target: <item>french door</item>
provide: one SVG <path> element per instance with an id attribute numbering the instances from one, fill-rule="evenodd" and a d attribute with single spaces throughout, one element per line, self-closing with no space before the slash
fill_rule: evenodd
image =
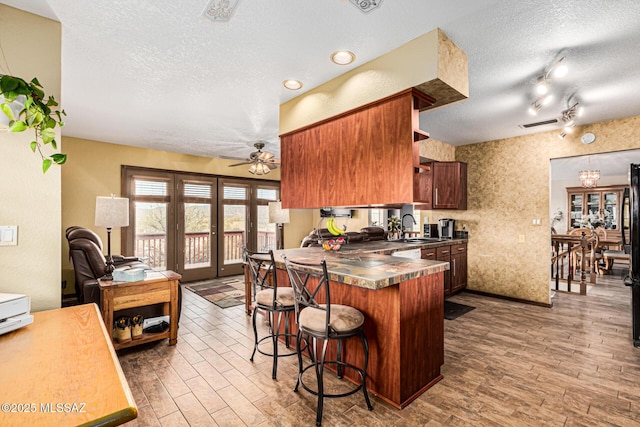
<path id="1" fill-rule="evenodd" d="M 218 276 L 225 276 L 242 274 L 242 251 L 244 246 L 253 251 L 264 252 L 277 249 L 277 243 L 281 237 L 281 230 L 276 229 L 276 224 L 269 223 L 269 216 L 268 203 L 279 199 L 279 186 L 276 184 L 249 182 L 245 180 L 219 179 L 218 190 L 220 197 L 218 216 L 222 219 L 220 223 L 220 232 L 218 236 L 218 261 L 219 265 Z"/>
<path id="2" fill-rule="evenodd" d="M 142 257 L 148 265 L 157 270 L 168 269 L 176 271 L 183 276 L 183 281 L 189 281 L 242 274 L 242 250 L 245 246 L 254 251 L 266 251 L 276 248 L 281 231 L 268 220 L 268 203 L 279 199 L 279 183 L 261 182 L 254 180 L 222 178 L 209 175 L 171 172 L 123 166 L 122 179 L 122 195 L 130 199 L 130 226 L 123 229 L 123 254 Z"/>
<path id="3" fill-rule="evenodd" d="M 217 272 L 216 239 L 217 225 L 216 214 L 217 216 L 216 203 L 217 182 L 215 178 L 197 177 L 177 175 L 177 191 L 178 195 L 177 206 L 176 230 L 178 238 L 176 247 L 177 253 L 176 259 L 178 272 L 183 275 L 183 281 L 188 281 L 204 279 L 215 277 Z"/>

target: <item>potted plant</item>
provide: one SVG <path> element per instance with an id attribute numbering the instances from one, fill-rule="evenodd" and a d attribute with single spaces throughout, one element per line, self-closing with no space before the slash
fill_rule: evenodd
<path id="1" fill-rule="evenodd" d="M 67 158 L 66 154 L 55 153 L 47 157 L 42 153 L 42 145 L 50 144 L 57 151 L 57 144 L 54 130 L 56 126 L 65 126 L 62 117 L 66 115 L 64 110 L 55 109 L 58 105 L 53 96 L 46 97 L 42 87 L 36 78 L 28 82 L 18 77 L 4 74 L 0 74 L 0 107 L 2 114 L 8 118 L 7 130 L 11 132 L 22 132 L 28 129 L 33 129 L 35 133 L 35 138 L 30 144 L 31 151 L 39 153 L 43 160 L 42 169 L 44 174 L 54 162 L 59 165 L 65 164 Z"/>

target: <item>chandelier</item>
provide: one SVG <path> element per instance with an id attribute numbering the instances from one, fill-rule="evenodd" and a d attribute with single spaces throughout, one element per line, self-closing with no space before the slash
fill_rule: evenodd
<path id="1" fill-rule="evenodd" d="M 596 186 L 598 181 L 600 177 L 600 170 L 590 170 L 590 157 L 588 161 L 589 165 L 587 170 L 583 170 L 579 172 L 578 176 L 582 187 L 587 188 L 592 188 Z"/>

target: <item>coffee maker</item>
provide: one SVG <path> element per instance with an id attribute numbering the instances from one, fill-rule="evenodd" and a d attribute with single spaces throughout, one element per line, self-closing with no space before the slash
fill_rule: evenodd
<path id="1" fill-rule="evenodd" d="M 453 239 L 455 232 L 455 219 L 438 219 L 438 230 L 439 238 L 444 239 Z"/>

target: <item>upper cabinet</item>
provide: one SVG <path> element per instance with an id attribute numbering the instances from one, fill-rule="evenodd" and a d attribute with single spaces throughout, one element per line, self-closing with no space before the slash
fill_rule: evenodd
<path id="1" fill-rule="evenodd" d="M 467 210 L 467 164 L 462 162 L 433 162 L 433 209 L 452 209 Z"/>
<path id="2" fill-rule="evenodd" d="M 421 203 L 420 208 L 425 210 L 438 209 L 467 210 L 467 164 L 462 162 L 431 162 L 419 166 L 415 169 L 414 176 L 414 192 L 418 197 L 415 201 Z"/>
<path id="3" fill-rule="evenodd" d="M 394 95 L 280 136 L 281 144 L 281 200 L 284 208 L 318 208 L 326 206 L 345 206 L 396 205 L 420 202 L 427 197 L 428 188 L 414 184 L 417 179 L 427 180 L 427 175 L 419 177 L 415 170 L 419 168 L 419 141 L 429 136 L 418 129 L 419 111 L 431 105 L 436 100 L 414 89 L 409 89 Z M 438 186 L 438 197 L 452 197 Z M 414 194 L 416 190 L 423 193 Z"/>

